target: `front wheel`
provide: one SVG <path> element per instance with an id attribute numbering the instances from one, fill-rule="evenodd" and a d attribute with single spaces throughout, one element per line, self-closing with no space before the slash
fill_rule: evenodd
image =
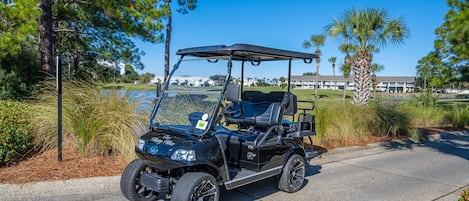
<path id="1" fill-rule="evenodd" d="M 305 177 L 305 163 L 304 158 L 297 154 L 295 154 L 290 157 L 285 165 L 284 165 L 282 173 L 279 180 L 278 187 L 280 190 L 285 192 L 292 193 L 297 191 L 300 190 L 303 186 L 304 181 Z"/>
<path id="2" fill-rule="evenodd" d="M 202 172 L 188 172 L 181 177 L 176 184 L 171 196 L 171 201 L 218 201 L 220 196 L 219 187 L 214 177 L 208 173 Z"/>
<path id="3" fill-rule="evenodd" d="M 152 172 L 151 168 L 146 165 L 141 159 L 135 159 L 127 165 L 123 173 L 121 178 L 120 185 L 121 191 L 126 198 L 132 201 L 152 201 L 158 199 L 159 194 L 143 186 L 140 182 L 140 176 L 145 172 Z"/>

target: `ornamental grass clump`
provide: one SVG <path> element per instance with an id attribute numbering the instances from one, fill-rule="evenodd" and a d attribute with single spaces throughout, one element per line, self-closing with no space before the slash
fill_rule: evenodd
<path id="1" fill-rule="evenodd" d="M 411 127 L 411 122 L 409 114 L 398 110 L 398 107 L 391 105 L 384 105 L 381 103 L 373 102 L 368 105 L 358 105 L 345 101 L 338 102 L 336 101 L 322 101 L 317 104 L 314 112 L 316 116 L 316 128 L 317 134 L 315 137 L 316 142 L 320 144 L 341 145 L 353 144 L 358 143 L 371 137 L 386 137 L 384 136 L 395 137 L 405 135 L 418 138 L 416 130 Z"/>
<path id="2" fill-rule="evenodd" d="M 336 145 L 347 144 L 359 141 L 371 134 L 367 131 L 368 123 L 371 121 L 373 117 L 369 111 L 370 108 L 363 106 L 354 105 L 345 101 L 335 102 L 323 101 L 318 103 L 315 109 L 317 135 L 315 138 L 316 142 L 323 144 L 332 144 Z"/>
<path id="3" fill-rule="evenodd" d="M 464 128 L 464 127 L 469 125 L 469 106 L 465 105 L 455 104 L 457 105 L 447 106 L 449 107 L 446 113 L 443 118 L 443 122 L 447 124 L 449 124 L 453 127 L 458 128 Z"/>
<path id="4" fill-rule="evenodd" d="M 147 110 L 136 110 L 140 103 L 135 100 L 131 100 L 129 96 L 118 92 L 114 90 L 103 92 L 100 88 L 93 84 L 82 81 L 73 81 L 63 84 L 63 128 L 64 138 L 71 139 L 76 145 L 81 156 L 98 155 L 109 155 L 116 154 L 121 155 L 128 159 L 135 157 L 134 152 L 134 148 L 137 138 L 137 132 L 146 126 L 144 123 L 148 114 L 142 112 Z M 56 92 L 53 90 L 44 90 L 39 97 L 37 106 L 35 108 L 36 114 L 32 121 L 32 125 L 36 135 L 35 141 L 38 148 L 47 149 L 54 147 L 57 141 L 57 105 Z"/>

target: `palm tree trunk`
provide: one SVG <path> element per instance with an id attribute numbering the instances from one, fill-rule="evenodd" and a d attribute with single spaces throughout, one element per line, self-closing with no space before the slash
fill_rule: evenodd
<path id="1" fill-rule="evenodd" d="M 344 88 L 343 97 L 344 101 L 346 98 L 346 94 L 348 83 L 347 79 L 348 81 L 348 77 L 344 79 Z"/>
<path id="2" fill-rule="evenodd" d="M 316 68 L 315 83 L 315 99 L 319 98 L 318 97 L 318 93 L 317 92 L 319 85 L 318 81 L 319 71 L 319 65 L 320 61 L 318 57 L 316 60 Z"/>
<path id="3" fill-rule="evenodd" d="M 52 16 L 52 4 L 51 0 L 41 0 L 38 7 L 42 11 L 42 15 L 39 21 L 39 36 L 40 34 L 39 43 L 39 48 L 41 63 L 41 68 L 45 73 L 53 74 L 53 39 Z"/>
<path id="4" fill-rule="evenodd" d="M 337 82 L 335 80 L 335 63 L 332 64 L 333 73 L 334 85 L 333 89 L 335 90 L 337 86 Z"/>
<path id="5" fill-rule="evenodd" d="M 170 51 L 170 45 L 172 26 L 172 16 L 170 4 L 170 0 L 165 0 L 165 3 L 168 8 L 169 12 L 167 24 L 166 29 L 165 47 L 164 66 L 164 81 L 165 83 L 169 75 L 169 69 Z"/>
<path id="6" fill-rule="evenodd" d="M 370 94 L 370 66 L 372 58 L 372 55 L 365 50 L 359 50 L 353 58 L 352 65 L 353 70 L 354 74 L 354 80 L 355 88 L 354 95 L 353 99 L 355 104 L 361 105 L 365 105 L 368 103 Z"/>

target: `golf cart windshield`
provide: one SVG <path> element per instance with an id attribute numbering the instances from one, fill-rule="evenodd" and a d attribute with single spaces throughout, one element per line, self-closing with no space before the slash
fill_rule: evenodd
<path id="1" fill-rule="evenodd" d="M 167 83 L 167 89 L 163 92 L 151 118 L 151 126 L 183 133 L 200 135 L 205 133 L 208 128 L 212 118 L 216 117 L 216 110 L 219 98 L 222 92 L 223 87 L 225 83 L 227 71 L 227 61 L 221 61 L 214 63 L 214 61 L 209 62 L 205 59 L 196 59 L 188 57 L 183 60 L 173 71 L 170 76 L 169 83 Z"/>

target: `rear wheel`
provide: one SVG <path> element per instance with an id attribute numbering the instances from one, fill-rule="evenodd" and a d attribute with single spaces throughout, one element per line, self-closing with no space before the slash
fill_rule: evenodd
<path id="1" fill-rule="evenodd" d="M 146 165 L 141 159 L 136 159 L 128 164 L 123 173 L 121 178 L 120 185 L 121 191 L 126 198 L 132 201 L 152 201 L 158 199 L 159 193 L 146 188 L 140 182 L 140 176 L 145 172 L 152 172 L 151 168 Z"/>
<path id="2" fill-rule="evenodd" d="M 305 163 L 304 158 L 297 154 L 293 154 L 288 160 L 284 167 L 278 183 L 278 188 L 282 191 L 291 193 L 300 190 L 303 186 L 304 181 L 305 177 Z"/>
<path id="3" fill-rule="evenodd" d="M 190 172 L 184 174 L 177 182 L 171 196 L 171 201 L 218 201 L 220 196 L 219 187 L 214 177 L 208 173 L 200 172 Z"/>

